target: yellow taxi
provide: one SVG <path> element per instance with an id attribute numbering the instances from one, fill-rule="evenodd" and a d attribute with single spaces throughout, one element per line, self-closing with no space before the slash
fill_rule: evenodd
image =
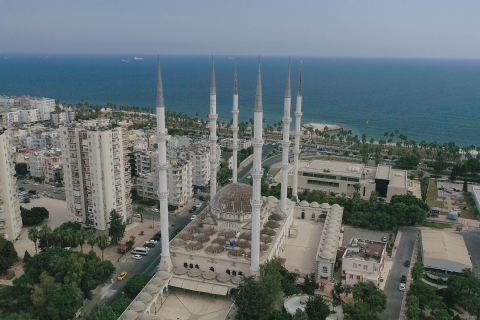
<path id="1" fill-rule="evenodd" d="M 120 281 L 121 281 L 127 276 L 127 272 L 121 272 L 120 276 L 118 276 L 117 280 Z"/>

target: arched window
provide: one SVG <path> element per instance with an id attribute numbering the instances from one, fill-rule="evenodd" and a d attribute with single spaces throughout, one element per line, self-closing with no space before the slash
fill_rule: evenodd
<path id="1" fill-rule="evenodd" d="M 214 272 L 215 271 L 214 267 L 210 267 L 210 270 Z"/>
<path id="2" fill-rule="evenodd" d="M 227 268 L 226 272 L 229 276 L 231 273 L 232 272 L 228 269 Z"/>
<path id="3" fill-rule="evenodd" d="M 312 213 L 311 218 L 311 219 L 315 219 L 315 213 Z"/>
<path id="4" fill-rule="evenodd" d="M 243 274 L 242 270 L 241 272 L 240 270 L 238 273 L 239 276 L 242 276 Z"/>
<path id="5" fill-rule="evenodd" d="M 193 264 L 190 264 L 189 267 L 191 270 L 193 268 Z"/>
<path id="6" fill-rule="evenodd" d="M 322 269 L 323 274 L 324 273 L 328 273 L 328 269 L 325 265 Z"/>
<path id="7" fill-rule="evenodd" d="M 199 265 L 197 263 L 195 266 L 196 269 L 199 269 Z"/>
<path id="8" fill-rule="evenodd" d="M 236 276 L 237 272 L 234 270 L 233 272 L 232 270 L 232 275 L 235 276 Z"/>
<path id="9" fill-rule="evenodd" d="M 188 268 L 188 265 L 185 261 L 184 266 L 186 268 Z"/>
<path id="10" fill-rule="evenodd" d="M 305 219 L 305 211 L 302 211 L 301 215 L 301 219 Z"/>

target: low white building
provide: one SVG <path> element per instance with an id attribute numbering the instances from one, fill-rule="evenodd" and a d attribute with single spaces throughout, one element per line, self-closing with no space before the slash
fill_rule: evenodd
<path id="1" fill-rule="evenodd" d="M 345 283 L 351 286 L 359 282 L 371 282 L 378 286 L 380 283 L 380 276 L 384 266 L 386 254 L 386 247 L 385 243 L 375 241 L 352 238 L 342 258 L 342 270 L 341 275 L 345 277 Z"/>
<path id="2" fill-rule="evenodd" d="M 252 146 L 252 141 L 250 140 L 242 139 L 238 139 L 238 144 L 237 142 L 238 148 L 238 150 L 246 149 Z M 220 143 L 221 147 L 226 148 L 230 150 L 233 150 L 233 138 L 225 138 L 220 141 Z"/>

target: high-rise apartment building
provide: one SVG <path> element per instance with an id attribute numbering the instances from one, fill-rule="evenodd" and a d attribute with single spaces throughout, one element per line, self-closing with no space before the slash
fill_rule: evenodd
<path id="1" fill-rule="evenodd" d="M 108 229 L 110 212 L 114 209 L 123 217 L 123 221 L 127 224 L 131 223 L 132 215 L 130 175 L 129 159 L 127 150 L 128 140 L 127 130 L 128 124 L 122 125 L 116 125 L 104 119 L 82 122 L 68 127 L 61 128 L 60 138 L 62 151 L 65 189 L 70 220 L 93 226 L 100 231 Z"/>
<path id="2" fill-rule="evenodd" d="M 22 222 L 17 194 L 17 188 L 14 164 L 12 159 L 13 155 L 13 150 L 9 144 L 9 140 L 7 136 L 7 131 L 0 127 L 0 235 L 11 241 L 17 239 L 21 231 L 22 226 Z"/>

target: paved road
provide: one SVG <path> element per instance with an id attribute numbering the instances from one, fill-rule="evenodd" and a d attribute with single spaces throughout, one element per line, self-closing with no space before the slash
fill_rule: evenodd
<path id="1" fill-rule="evenodd" d="M 393 265 L 388 277 L 385 287 L 385 293 L 387 297 L 387 309 L 380 315 L 380 319 L 385 319 L 394 320 L 399 318 L 402 301 L 404 292 L 398 290 L 400 279 L 402 275 L 407 275 L 408 271 L 408 268 L 404 266 L 404 262 L 411 259 L 415 242 L 419 231 L 412 227 L 403 227 L 399 230 L 402 231 L 402 237 L 395 256 L 393 260 Z"/>
<path id="2" fill-rule="evenodd" d="M 471 261 L 473 265 L 473 271 L 479 279 L 480 277 L 480 249 L 479 251 L 480 245 L 480 231 L 464 231 L 455 233 L 462 235 L 464 239 L 468 252 L 469 252 Z"/>

